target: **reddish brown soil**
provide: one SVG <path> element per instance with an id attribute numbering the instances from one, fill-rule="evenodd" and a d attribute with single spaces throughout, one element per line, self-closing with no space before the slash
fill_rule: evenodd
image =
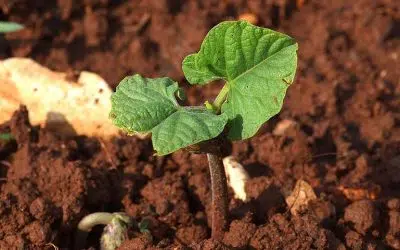
<path id="1" fill-rule="evenodd" d="M 152 237 L 134 230 L 120 249 L 296 249 L 400 249 L 400 74 L 399 5 L 395 0 L 324 0 L 306 1 L 305 5 L 295 11 L 292 1 L 287 1 L 286 16 L 278 1 L 224 1 L 164 0 L 144 1 L 90 0 L 26 1 L 0 1 L 0 18 L 20 22 L 27 26 L 26 30 L 0 37 L 0 57 L 23 56 L 31 57 L 53 69 L 74 73 L 72 69 L 93 71 L 103 75 L 114 87 L 124 75 L 137 72 L 149 77 L 167 75 L 182 81 L 180 64 L 183 57 L 196 50 L 208 29 L 221 20 L 234 19 L 241 13 L 250 12 L 257 14 L 261 25 L 281 30 L 295 37 L 299 43 L 299 67 L 296 81 L 290 89 L 282 113 L 272 120 L 252 140 L 233 144 L 233 153 L 246 167 L 252 178 L 246 187 L 252 201 L 245 203 L 230 199 L 231 225 L 222 243 L 210 240 L 210 182 L 205 156 L 179 152 L 166 157 L 153 157 L 151 142 L 131 137 L 118 138 L 108 142 L 93 138 L 79 137 L 63 139 L 45 130 L 29 126 L 26 110 L 22 109 L 7 123 L 0 126 L 0 132 L 11 132 L 17 140 L 0 144 L 0 249 L 53 249 L 49 242 L 66 249 L 72 248 L 74 232 L 79 219 L 90 212 L 105 211 L 124 211 L 138 220 L 147 219 Z M 313 186 L 320 199 L 310 204 L 307 211 L 298 216 L 291 216 L 284 200 L 298 179 L 304 179 Z M 193 104 L 212 98 L 219 89 L 215 86 L 206 86 L 204 91 L 193 87 L 188 93 L 188 103 Z M 280 136 L 273 136 L 271 130 L 281 119 L 292 119 L 299 124 Z M 96 228 L 89 236 L 88 247 L 97 247 L 101 228 Z"/>

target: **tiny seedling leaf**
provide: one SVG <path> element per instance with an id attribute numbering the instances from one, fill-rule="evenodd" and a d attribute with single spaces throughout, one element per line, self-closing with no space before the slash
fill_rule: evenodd
<path id="1" fill-rule="evenodd" d="M 142 233 L 150 233 L 149 227 L 150 221 L 146 219 L 143 219 L 142 221 L 138 223 L 139 231 Z"/>
<path id="2" fill-rule="evenodd" d="M 153 146 L 158 155 L 164 155 L 196 143 L 217 137 L 223 130 L 227 122 L 226 114 L 217 115 L 205 108 L 191 107 L 183 107 L 178 104 L 175 95 L 182 96 L 183 92 L 179 88 L 177 83 L 168 78 L 156 78 L 154 79 L 144 78 L 139 75 L 135 75 L 123 79 L 118 86 L 116 92 L 111 96 L 112 104 L 112 108 L 110 113 L 110 117 L 115 125 L 129 133 L 152 133 L 152 138 Z"/>
<path id="3" fill-rule="evenodd" d="M 186 78 L 192 84 L 206 84 L 214 80 L 223 79 L 227 82 L 228 91 L 220 111 L 228 116 L 228 137 L 232 140 L 242 140 L 253 136 L 264 123 L 279 112 L 282 106 L 286 90 L 294 79 L 297 63 L 297 44 L 290 36 L 268 29 L 255 26 L 245 21 L 227 21 L 219 24 L 209 31 L 202 44 L 199 52 L 188 56 L 184 59 L 182 67 Z"/>
<path id="4" fill-rule="evenodd" d="M 1 141 L 5 141 L 7 142 L 14 139 L 13 135 L 10 133 L 0 133 L 0 139 Z"/>
<path id="5" fill-rule="evenodd" d="M 22 25 L 14 22 L 8 22 L 0 21 L 0 33 L 13 32 L 18 31 L 24 28 Z"/>

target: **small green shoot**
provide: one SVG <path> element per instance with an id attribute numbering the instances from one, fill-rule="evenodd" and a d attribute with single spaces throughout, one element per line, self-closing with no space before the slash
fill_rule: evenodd
<path id="1" fill-rule="evenodd" d="M 168 78 L 159 78 L 151 79 L 136 75 L 127 77 L 121 81 L 111 99 L 112 105 L 110 116 L 114 124 L 129 134 L 140 133 L 151 133 L 153 146 L 158 155 L 166 155 L 182 148 L 187 148 L 201 143 L 204 150 L 208 157 L 211 177 L 212 199 L 212 239 L 221 240 L 228 225 L 227 213 L 228 205 L 226 179 L 221 157 L 223 145 L 216 145 L 221 149 L 216 152 L 209 149 L 224 140 L 214 140 L 222 137 L 231 140 L 243 140 L 254 136 L 262 125 L 281 110 L 287 89 L 294 80 L 297 64 L 297 52 L 298 46 L 294 39 L 284 34 L 268 29 L 255 26 L 245 21 L 227 21 L 219 24 L 209 31 L 197 53 L 187 56 L 182 63 L 182 68 L 185 76 L 189 83 L 202 85 L 211 83 L 216 80 L 224 80 L 225 84 L 216 98 L 213 102 L 205 101 L 205 105 L 200 107 L 181 106 L 176 99 L 184 95 L 177 83 Z"/>
<path id="2" fill-rule="evenodd" d="M 20 30 L 24 28 L 24 26 L 20 24 L 14 22 L 10 22 L 0 21 L 0 33 L 15 32 Z"/>
<path id="3" fill-rule="evenodd" d="M 10 133 L 1 133 L 0 136 L 0 141 L 4 141 L 6 142 L 10 141 L 14 139 L 13 135 Z"/>
<path id="4" fill-rule="evenodd" d="M 150 234 L 149 226 L 150 222 L 149 220 L 145 219 L 142 220 L 142 221 L 138 223 L 138 227 L 140 232 L 142 233 L 146 233 Z"/>
<path id="5" fill-rule="evenodd" d="M 150 223 L 151 223 L 149 219 L 143 218 L 145 219 L 143 219 L 137 224 L 139 230 L 142 234 L 147 235 L 145 236 L 151 240 L 153 240 L 153 237 L 149 228 L 150 227 Z"/>

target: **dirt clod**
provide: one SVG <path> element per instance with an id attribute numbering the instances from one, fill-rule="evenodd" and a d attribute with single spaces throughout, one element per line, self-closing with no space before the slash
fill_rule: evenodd
<path id="1" fill-rule="evenodd" d="M 152 245 L 152 242 L 151 238 L 147 235 L 143 234 L 140 236 L 129 240 L 124 242 L 118 249 L 119 250 L 144 250 L 146 249 Z"/>
<path id="2" fill-rule="evenodd" d="M 193 243 L 198 243 L 208 238 L 208 231 L 206 227 L 202 225 L 195 225 L 193 226 L 180 228 L 176 233 L 176 237 L 178 241 L 186 245 L 189 245 Z"/>
<path id="3" fill-rule="evenodd" d="M 256 231 L 256 224 L 240 221 L 234 220 L 236 221 L 231 222 L 229 230 L 225 235 L 224 238 L 224 243 L 229 246 L 236 248 L 243 249 L 247 248 L 250 240 L 252 236 Z"/>
<path id="4" fill-rule="evenodd" d="M 333 247 L 330 249 L 344 249 L 343 246 L 333 233 L 327 230 L 319 228 L 318 223 L 311 217 L 294 217 L 290 222 L 282 214 L 276 214 L 271 218 L 271 222 L 264 226 L 259 228 L 251 239 L 250 246 L 256 249 L 309 249 L 314 247 L 316 248 L 324 246 Z"/>
<path id="5" fill-rule="evenodd" d="M 355 230 L 364 236 L 377 222 L 378 217 L 379 213 L 373 201 L 367 200 L 363 200 L 361 201 L 357 201 L 353 203 L 346 207 L 344 217 L 345 221 L 353 223 Z"/>
<path id="6" fill-rule="evenodd" d="M 287 197 L 286 198 L 286 202 L 290 210 L 290 211 L 293 215 L 297 215 L 300 213 L 307 207 L 308 203 L 312 201 L 317 199 L 317 197 L 312 187 L 306 182 L 302 180 L 298 180 L 296 184 L 294 189 L 291 194 Z"/>

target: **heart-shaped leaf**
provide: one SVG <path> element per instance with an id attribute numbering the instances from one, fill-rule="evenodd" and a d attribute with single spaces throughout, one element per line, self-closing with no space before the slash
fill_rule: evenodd
<path id="1" fill-rule="evenodd" d="M 282 106 L 287 87 L 291 84 L 294 78 L 297 65 L 297 43 L 289 36 L 265 28 L 261 28 L 244 21 L 228 21 L 223 22 L 211 29 L 204 40 L 198 53 L 190 55 L 184 59 L 182 67 L 186 78 L 192 84 L 205 84 L 217 79 L 224 79 L 227 83 L 226 98 L 221 107 L 221 113 L 228 115 L 229 138 L 234 141 L 252 137 L 264 123 L 279 112 Z"/>
<path id="2" fill-rule="evenodd" d="M 126 78 L 120 82 L 115 93 L 111 96 L 112 104 L 110 116 L 116 126 L 130 133 L 140 132 L 143 133 L 152 133 L 152 138 L 153 146 L 159 155 L 164 155 L 193 144 L 213 138 L 219 135 L 223 130 L 227 122 L 227 115 L 217 115 L 203 108 L 193 107 L 183 107 L 179 105 L 175 97 L 176 94 L 182 95 L 177 83 L 168 78 L 156 78 L 154 79 L 144 78 L 139 75 L 135 75 Z"/>

